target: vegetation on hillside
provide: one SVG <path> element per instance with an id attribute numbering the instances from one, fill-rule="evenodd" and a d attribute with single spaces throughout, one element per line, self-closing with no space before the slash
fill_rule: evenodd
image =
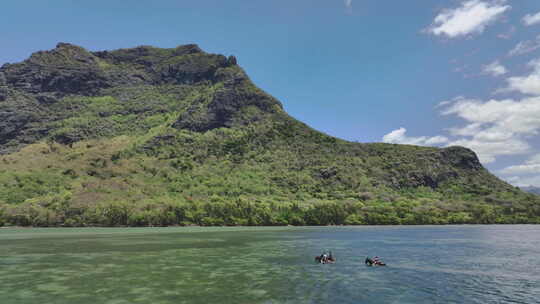
<path id="1" fill-rule="evenodd" d="M 540 198 L 504 183 L 483 168 L 472 151 L 457 146 L 443 149 L 402 145 L 351 143 L 322 134 L 295 120 L 284 112 L 279 102 L 253 85 L 233 57 L 207 54 L 192 45 L 169 50 L 149 47 L 93 53 L 72 45 L 62 44 L 52 51 L 36 53 L 28 61 L 0 68 L 0 119 L 5 118 L 0 132 L 0 225 L 45 226 L 254 225 L 431 224 L 494 223 L 540 223 Z"/>

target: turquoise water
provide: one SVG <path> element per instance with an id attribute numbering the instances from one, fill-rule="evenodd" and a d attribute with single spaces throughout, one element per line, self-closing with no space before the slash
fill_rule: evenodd
<path id="1" fill-rule="evenodd" d="M 540 226 L 512 226 L 452 226 L 259 228 L 130 228 L 122 229 L 96 228 L 74 229 L 0 229 L 0 304 L 21 303 L 540 303 Z M 338 258 L 337 264 L 319 265 L 312 260 L 323 249 L 331 249 Z M 366 255 L 379 255 L 388 263 L 388 267 L 367 267 L 362 263 Z"/>

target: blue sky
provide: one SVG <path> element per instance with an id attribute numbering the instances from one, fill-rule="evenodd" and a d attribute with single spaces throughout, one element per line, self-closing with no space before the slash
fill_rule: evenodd
<path id="1" fill-rule="evenodd" d="M 540 30 L 540 0 L 424 0 L 406 1 L 384 0 L 275 0 L 271 1 L 247 0 L 77 1 L 72 0 L 40 1 L 19 0 L 2 3 L 0 14 L 0 64 L 24 60 L 33 52 L 52 48 L 60 41 L 73 43 L 91 50 L 113 49 L 147 45 L 168 47 L 195 42 L 207 52 L 234 55 L 256 84 L 279 99 L 291 115 L 330 135 L 360 142 L 387 142 L 442 146 L 460 144 L 474 149 L 485 166 L 499 176 L 517 185 L 540 185 Z"/>

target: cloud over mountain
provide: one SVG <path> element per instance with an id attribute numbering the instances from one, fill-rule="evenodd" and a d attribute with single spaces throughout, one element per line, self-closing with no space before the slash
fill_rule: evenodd
<path id="1" fill-rule="evenodd" d="M 383 137 L 382 141 L 386 143 L 405 144 L 415 145 L 434 146 L 443 144 L 448 142 L 448 138 L 441 136 L 428 137 L 424 136 L 420 137 L 410 137 L 406 136 L 406 129 L 402 127 L 398 129 L 391 132 L 387 134 Z"/>
<path id="2" fill-rule="evenodd" d="M 453 116 L 463 120 L 465 124 L 456 126 L 447 130 L 454 139 L 450 140 L 447 136 L 424 137 L 409 137 L 405 135 L 407 129 L 401 128 L 385 135 L 382 140 L 391 143 L 403 143 L 421 145 L 427 145 L 444 144 L 448 146 L 458 145 L 467 147 L 475 151 L 483 163 L 490 163 L 495 161 L 498 156 L 507 155 L 522 155 L 532 152 L 530 143 L 540 132 L 540 96 L 527 96 L 520 99 L 505 99 L 499 100 L 495 99 L 487 100 L 457 98 L 451 101 L 442 102 L 439 107 L 441 116 Z M 522 77 L 525 83 L 529 82 L 529 76 Z M 517 82 L 518 77 L 510 77 Z"/>
<path id="3" fill-rule="evenodd" d="M 506 174 L 526 174 L 535 173 L 540 174 L 540 154 L 537 154 L 531 157 L 522 164 L 521 165 L 517 165 L 509 166 L 501 170 L 501 173 Z"/>

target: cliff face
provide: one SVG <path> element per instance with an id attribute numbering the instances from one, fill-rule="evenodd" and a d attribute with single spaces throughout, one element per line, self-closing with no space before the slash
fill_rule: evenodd
<path id="1" fill-rule="evenodd" d="M 146 46 L 111 51 L 91 52 L 75 45 L 60 43 L 54 50 L 37 52 L 21 63 L 6 64 L 0 68 L 0 159 L 4 163 L 0 170 L 0 204 L 17 204 L 46 198 L 63 191 L 69 192 L 69 202 L 82 205 L 119 199 L 134 201 L 162 198 L 177 199 L 196 198 L 202 201 L 212 201 L 212 197 L 228 200 L 245 195 L 262 199 L 270 197 L 278 201 L 343 200 L 375 201 L 390 203 L 421 195 L 436 202 L 455 201 L 478 201 L 507 206 L 510 200 L 528 201 L 530 197 L 498 179 L 483 168 L 473 151 L 462 147 L 436 148 L 382 144 L 351 143 L 325 135 L 288 116 L 276 99 L 254 86 L 235 58 L 205 53 L 197 45 L 185 45 L 170 50 Z M 24 189 L 27 184 L 35 185 L 33 189 Z"/>
<path id="2" fill-rule="evenodd" d="M 42 51 L 32 54 L 30 58 L 21 63 L 4 65 L 1 69 L 5 85 L 9 88 L 32 94 L 40 95 L 49 93 L 59 98 L 71 94 L 90 96 L 98 95 L 102 89 L 118 86 L 132 86 L 146 84 L 151 85 L 168 84 L 191 84 L 205 80 L 216 81 L 218 76 L 216 73 L 218 69 L 234 65 L 234 58 L 227 58 L 221 55 L 206 54 L 195 45 L 181 46 L 175 49 L 160 49 L 143 46 L 131 49 L 99 52 L 92 53 L 78 46 L 60 42 L 55 49 L 48 51 Z"/>
<path id="3" fill-rule="evenodd" d="M 52 51 L 42 51 L 32 54 L 30 58 L 21 63 L 4 65 L 0 69 L 0 152 L 4 154 L 50 135 L 52 128 L 50 123 L 65 116 L 55 110 L 66 111 L 68 109 L 54 109 L 54 105 L 66 97 L 79 96 L 102 96 L 107 94 L 107 89 L 127 90 L 138 87 L 151 86 L 210 86 L 220 83 L 223 87 L 213 95 L 211 100 L 195 100 L 175 125 L 180 128 L 184 128 L 202 131 L 229 125 L 241 107 L 253 105 L 265 111 L 273 111 L 281 105 L 266 94 L 245 92 L 240 90 L 250 84 L 246 75 L 236 64 L 236 58 L 204 53 L 195 45 L 187 45 L 172 49 L 159 49 L 145 46 L 123 50 L 97 52 L 93 53 L 77 46 L 60 42 Z M 81 138 L 61 140 L 65 143 Z"/>

